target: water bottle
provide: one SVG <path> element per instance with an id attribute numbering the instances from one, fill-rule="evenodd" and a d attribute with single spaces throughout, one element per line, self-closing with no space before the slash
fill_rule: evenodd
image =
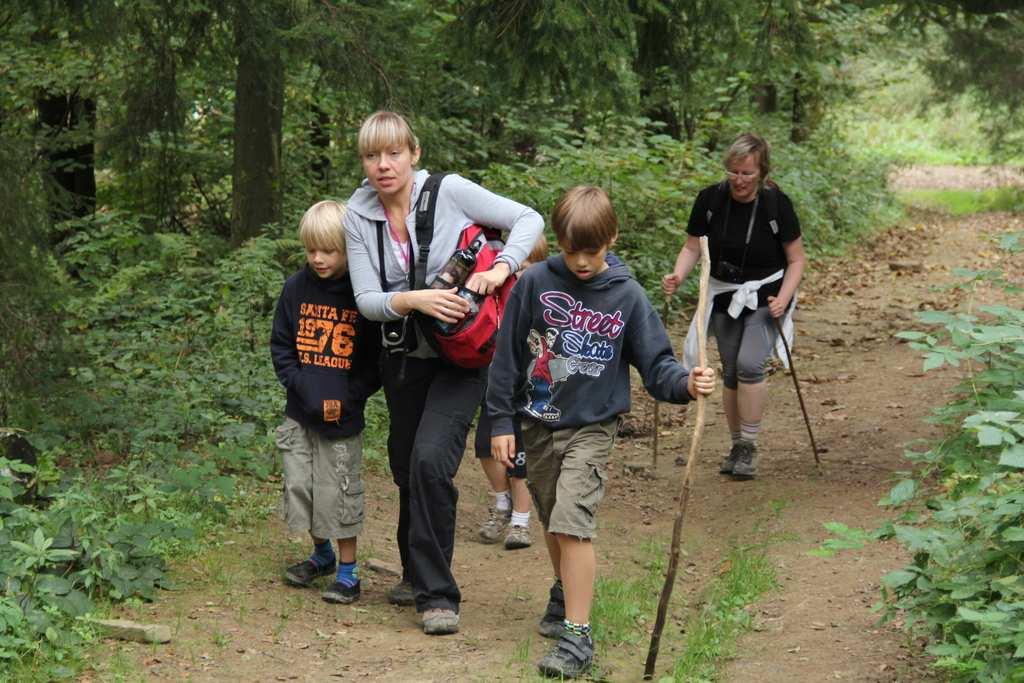
<path id="1" fill-rule="evenodd" d="M 453 287 L 459 287 L 465 283 L 476 264 L 477 258 L 477 253 L 482 247 L 480 240 L 476 240 L 465 248 L 455 251 L 428 287 L 436 289 L 449 289 Z"/>
<path id="2" fill-rule="evenodd" d="M 456 294 L 469 303 L 469 310 L 463 318 L 453 323 L 446 323 L 440 320 L 435 319 L 435 324 L 438 330 L 441 334 L 448 335 L 454 334 L 475 317 L 479 311 L 482 296 L 461 286 Z"/>

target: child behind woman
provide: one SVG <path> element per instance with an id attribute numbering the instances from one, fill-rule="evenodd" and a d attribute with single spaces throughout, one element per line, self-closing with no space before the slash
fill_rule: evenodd
<path id="1" fill-rule="evenodd" d="M 533 544 L 530 529 L 531 503 L 526 481 L 527 476 L 526 457 L 517 420 L 515 425 L 516 451 L 512 466 L 507 468 L 492 457 L 490 444 L 491 424 L 484 401 L 481 407 L 474 443 L 476 455 L 488 480 L 495 503 L 489 510 L 489 517 L 479 528 L 478 537 L 482 543 L 496 543 L 505 532 L 504 547 L 508 550 L 526 548 Z M 542 235 L 537 241 L 527 259 L 521 266 L 520 274 L 533 265 L 545 260 L 548 255 L 547 239 Z"/>

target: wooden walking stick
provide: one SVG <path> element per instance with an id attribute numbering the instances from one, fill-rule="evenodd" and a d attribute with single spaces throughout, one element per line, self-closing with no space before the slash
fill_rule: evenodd
<path id="1" fill-rule="evenodd" d="M 790 370 L 809 437 L 816 465 L 820 469 L 820 460 L 809 418 L 796 373 L 795 368 L 788 343 L 783 332 L 779 319 L 773 317 L 774 324 L 783 344 Z"/>
<path id="2" fill-rule="evenodd" d="M 652 469 L 656 470 L 657 466 L 659 449 L 660 413 L 660 402 L 655 399 L 653 413 L 653 429 L 652 452 Z M 670 297 L 666 295 L 664 301 L 662 320 L 667 330 L 670 300 Z"/>
<path id="3" fill-rule="evenodd" d="M 705 397 L 698 393 L 696 397 L 696 408 L 697 414 L 673 529 L 669 562 L 657 610 L 657 614 L 644 672 L 644 679 L 648 681 L 652 678 L 659 650 L 661 636 L 666 619 L 667 611 L 676 576 L 680 552 L 681 532 L 690 491 L 693 471 L 700 445 L 705 419 Z M 707 367 L 705 314 L 707 307 L 707 292 L 710 274 L 710 260 L 707 237 L 700 237 L 701 255 L 701 270 L 698 306 L 695 314 L 697 322 L 698 342 L 698 367 Z"/>

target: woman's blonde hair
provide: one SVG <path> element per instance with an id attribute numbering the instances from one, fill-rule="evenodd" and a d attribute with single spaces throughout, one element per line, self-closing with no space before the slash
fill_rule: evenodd
<path id="1" fill-rule="evenodd" d="M 618 222 L 614 209 L 608 196 L 600 187 L 581 185 L 569 189 L 557 202 L 552 213 L 552 225 L 559 245 L 564 249 L 575 251 L 587 249 L 599 249 L 610 246 L 618 236 Z"/>
<path id="2" fill-rule="evenodd" d="M 344 252 L 345 248 L 344 228 L 342 223 L 346 208 L 344 204 L 333 200 L 325 200 L 316 203 L 305 212 L 299 223 L 299 237 L 306 249 L 321 249 L 327 251 L 336 250 Z"/>
<path id="3" fill-rule="evenodd" d="M 406 119 L 396 112 L 382 110 L 376 112 L 365 119 L 361 125 L 358 135 L 358 152 L 361 157 L 368 153 L 396 146 L 407 146 L 411 152 L 415 152 L 419 147 L 419 142 Z"/>
<path id="4" fill-rule="evenodd" d="M 727 150 L 723 158 L 723 164 L 727 171 L 732 164 L 749 155 L 754 154 L 757 158 L 759 169 L 759 181 L 763 184 L 771 171 L 770 146 L 765 139 L 753 133 L 748 132 L 740 135 L 736 138 Z"/>

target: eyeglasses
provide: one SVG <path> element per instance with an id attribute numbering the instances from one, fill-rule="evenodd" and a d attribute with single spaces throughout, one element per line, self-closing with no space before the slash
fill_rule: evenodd
<path id="1" fill-rule="evenodd" d="M 729 179 L 734 180 L 740 179 L 745 180 L 752 180 L 758 177 L 759 173 L 758 171 L 750 172 L 739 172 L 739 173 L 726 170 L 726 175 Z"/>

